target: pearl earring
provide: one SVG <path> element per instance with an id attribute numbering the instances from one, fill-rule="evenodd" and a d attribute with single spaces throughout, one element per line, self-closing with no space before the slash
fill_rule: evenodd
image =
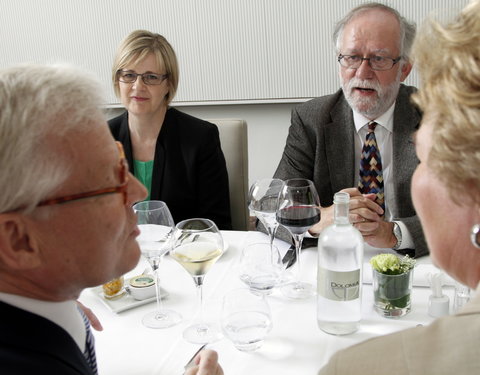
<path id="1" fill-rule="evenodd" d="M 480 249 L 480 228 L 480 224 L 474 224 L 471 229 L 470 238 L 471 242 L 475 247 Z"/>

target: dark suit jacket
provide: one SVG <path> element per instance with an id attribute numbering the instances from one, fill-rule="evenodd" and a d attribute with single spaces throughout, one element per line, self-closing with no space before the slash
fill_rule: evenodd
<path id="1" fill-rule="evenodd" d="M 94 375 L 79 348 L 71 336 L 62 328 L 49 320 L 0 301 L 0 374 L 5 375 L 57 374 L 68 375 Z"/>
<path id="2" fill-rule="evenodd" d="M 221 149 L 218 129 L 215 125 L 183 113 L 173 108 L 168 108 L 156 145 L 150 199 L 165 201 L 176 223 L 185 219 L 198 217 L 212 219 L 220 229 L 231 229 L 231 223 L 228 178 L 225 159 Z M 134 173 L 133 166 L 133 156 L 128 123 L 128 112 L 108 121 L 113 137 L 123 144 L 131 172 Z"/>
<path id="3" fill-rule="evenodd" d="M 283 155 L 274 176 L 284 180 L 297 177 L 309 179 L 313 181 L 320 197 L 321 205 L 327 207 L 333 204 L 333 195 L 341 189 L 356 186 L 359 167 L 355 165 L 354 144 L 355 129 L 352 110 L 340 89 L 335 94 L 314 99 L 298 106 L 292 112 L 292 121 Z M 395 219 L 404 222 L 411 234 L 415 245 L 415 256 L 427 255 L 428 251 L 420 223 L 413 206 L 410 192 L 411 178 L 418 162 L 411 137 L 419 124 L 422 115 L 410 102 L 410 95 L 416 88 L 401 85 L 397 98 L 394 113 L 392 146 L 393 144 L 392 175 L 395 194 L 396 210 L 392 213 Z"/>

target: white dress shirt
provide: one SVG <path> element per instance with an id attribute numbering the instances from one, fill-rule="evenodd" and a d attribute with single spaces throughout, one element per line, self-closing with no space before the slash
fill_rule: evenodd
<path id="1" fill-rule="evenodd" d="M 388 110 L 374 121 L 378 124 L 375 129 L 375 135 L 378 147 L 381 157 L 384 183 L 385 205 L 385 221 L 392 221 L 393 213 L 397 211 L 394 196 L 394 190 L 392 173 L 392 149 L 393 115 L 395 107 L 395 102 Z M 357 137 L 355 137 L 355 165 L 360 169 L 361 154 L 368 130 L 368 123 L 371 121 L 359 113 L 353 111 L 354 122 L 357 133 Z M 405 224 L 400 221 L 395 221 L 399 224 L 402 234 L 402 241 L 400 249 L 410 248 L 414 248 L 413 240 Z M 357 185 L 359 180 L 359 173 L 357 173 Z"/>

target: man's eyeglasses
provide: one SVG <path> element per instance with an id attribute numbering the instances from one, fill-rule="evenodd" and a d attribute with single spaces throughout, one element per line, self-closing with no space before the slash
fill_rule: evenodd
<path id="1" fill-rule="evenodd" d="M 401 60 L 402 56 L 400 56 L 394 59 L 389 57 L 377 56 L 372 56 L 367 58 L 357 55 L 344 55 L 340 54 L 337 59 L 340 65 L 349 69 L 357 69 L 360 67 L 364 60 L 368 61 L 369 65 L 372 70 L 383 71 L 392 69 L 395 64 Z"/>
<path id="2" fill-rule="evenodd" d="M 65 203 L 88 198 L 92 197 L 105 195 L 109 194 L 122 193 L 123 195 L 123 202 L 126 206 L 128 198 L 127 193 L 128 177 L 129 173 L 128 164 L 126 160 L 122 144 L 120 142 L 116 142 L 119 153 L 120 160 L 119 161 L 119 174 L 120 184 L 116 186 L 99 189 L 82 193 L 74 194 L 45 200 L 40 202 L 37 206 L 47 206 Z"/>
<path id="3" fill-rule="evenodd" d="M 141 74 L 128 70 L 117 70 L 117 78 L 120 82 L 127 83 L 132 83 L 136 82 L 138 76 L 140 76 L 146 85 L 158 85 L 162 83 L 168 76 L 168 74 L 145 73 Z"/>

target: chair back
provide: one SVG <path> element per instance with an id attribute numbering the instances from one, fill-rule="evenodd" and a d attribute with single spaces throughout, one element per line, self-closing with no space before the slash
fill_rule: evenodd
<path id="1" fill-rule="evenodd" d="M 247 126 L 246 121 L 238 119 L 206 119 L 217 126 L 219 131 L 221 147 L 225 157 L 228 174 L 232 224 L 233 230 L 248 230 L 248 223 L 249 211 L 247 206 L 248 192 L 248 149 Z"/>

